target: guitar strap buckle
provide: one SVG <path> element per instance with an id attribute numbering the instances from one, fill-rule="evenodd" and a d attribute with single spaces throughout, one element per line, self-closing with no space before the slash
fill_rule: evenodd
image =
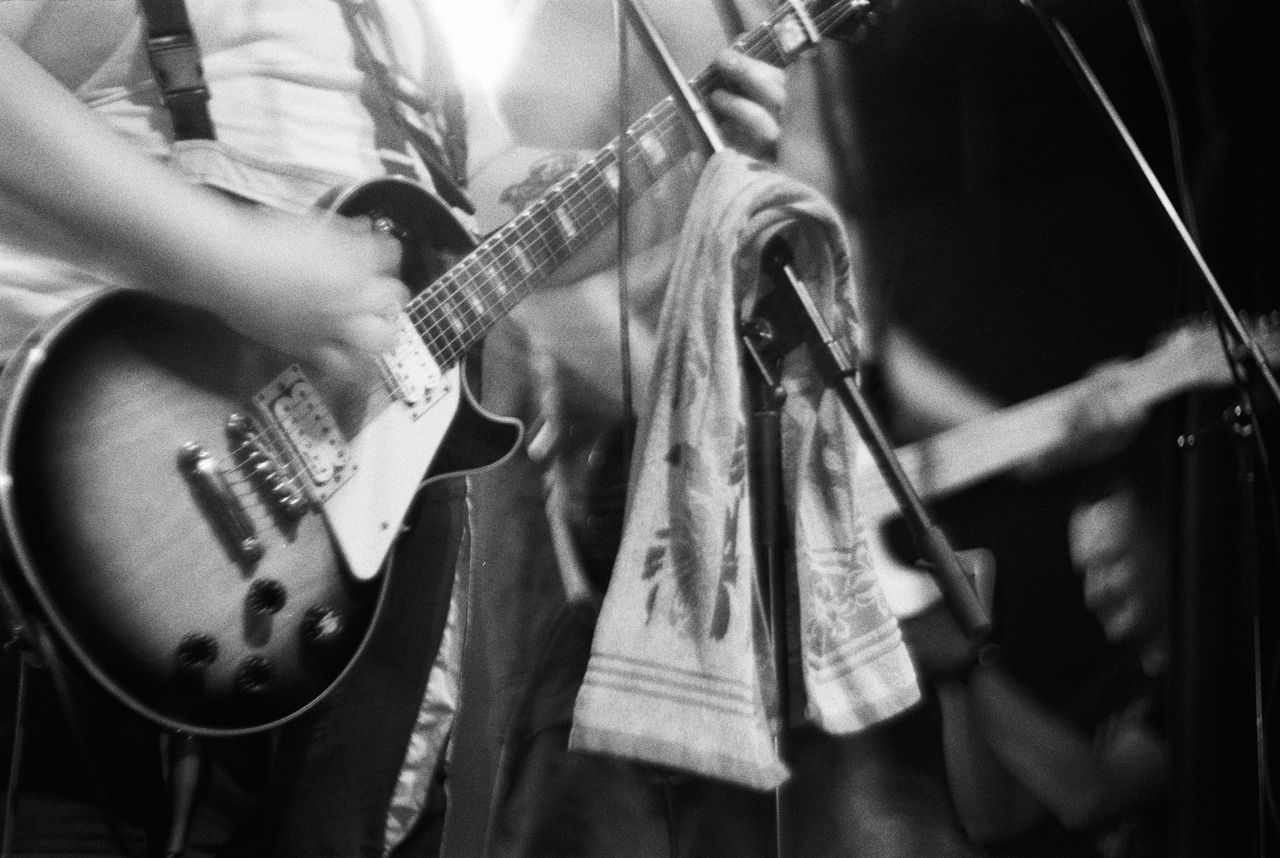
<path id="1" fill-rule="evenodd" d="M 207 100 L 209 96 L 209 91 L 203 75 L 199 49 L 193 34 L 188 32 L 155 36 L 147 39 L 147 49 L 151 68 L 165 98 L 185 92 L 195 92 Z"/>
<path id="2" fill-rule="evenodd" d="M 172 115 L 176 139 L 213 139 L 213 129 L 205 106 L 211 95 L 203 74 L 199 48 L 193 34 L 188 31 L 149 37 L 145 43 L 152 71 L 167 107 Z"/>
<path id="3" fill-rule="evenodd" d="M 138 0 L 146 25 L 146 50 L 153 75 L 172 120 L 175 140 L 202 139 L 216 139 L 207 105 L 210 97 L 210 90 L 204 77 L 199 46 L 191 27 L 184 0 Z"/>

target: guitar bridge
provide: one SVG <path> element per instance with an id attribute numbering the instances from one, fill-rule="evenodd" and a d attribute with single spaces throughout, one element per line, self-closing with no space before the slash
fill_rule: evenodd
<path id="1" fill-rule="evenodd" d="M 226 428 L 236 466 L 274 509 L 290 520 L 296 520 L 308 509 L 309 503 L 297 477 L 272 447 L 270 440 L 247 415 L 234 413 L 227 418 Z"/>
<path id="2" fill-rule="evenodd" d="M 187 478 L 195 488 L 204 506 L 214 517 L 216 526 L 227 539 L 237 559 L 243 564 L 254 564 L 263 557 L 264 549 L 252 520 L 210 454 L 201 446 L 190 442 L 183 445 L 178 456 L 179 465 Z"/>

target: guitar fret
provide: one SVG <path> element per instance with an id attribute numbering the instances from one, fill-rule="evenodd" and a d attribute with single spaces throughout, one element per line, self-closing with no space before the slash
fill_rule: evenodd
<path id="1" fill-rule="evenodd" d="M 558 263 L 569 258 L 572 251 L 568 238 L 556 225 L 556 210 L 563 205 L 562 196 L 558 192 L 555 199 L 547 201 L 547 205 L 543 206 L 543 215 L 540 219 L 541 228 L 539 232 L 549 256 Z"/>
<path id="2" fill-rule="evenodd" d="M 800 47 L 817 44 L 821 38 L 817 28 L 803 4 L 797 0 L 787 0 L 787 6 L 792 11 L 795 21 L 802 27 L 803 41 L 799 43 Z"/>
<path id="3" fill-rule="evenodd" d="M 804 31 L 793 18 L 785 18 L 769 29 L 768 34 L 772 45 L 780 59 L 791 55 L 802 49 L 806 44 Z"/>
<path id="4" fill-rule="evenodd" d="M 469 305 L 472 312 L 477 319 L 483 318 L 487 310 L 485 303 L 481 300 L 480 290 L 474 283 L 472 287 L 464 290 L 464 295 Z M 478 275 L 477 280 L 483 283 L 489 281 L 490 277 L 489 272 L 483 271 Z"/>
<path id="5" fill-rule="evenodd" d="M 481 316 L 486 315 L 490 309 L 478 302 L 484 297 L 496 296 L 496 301 L 500 302 L 511 289 L 503 275 L 504 264 L 500 258 L 482 250 L 476 255 L 479 262 L 476 278 L 479 282 L 479 288 L 473 289 L 473 298 L 476 303 L 477 314 Z"/>
<path id="6" fill-rule="evenodd" d="M 696 147 L 671 97 L 660 102 L 589 161 L 564 178 L 544 196 L 488 238 L 469 256 L 411 302 L 410 317 L 443 367 L 460 357 L 501 315 L 615 217 L 622 194 L 638 195 L 651 186 Z M 812 0 L 788 0 L 762 23 L 733 43 L 743 53 L 781 67 L 815 41 L 814 36 L 860 14 L 865 18 L 876 0 L 842 0 L 837 3 L 816 3 Z M 695 91 L 704 98 L 718 85 L 718 75 L 709 68 L 691 82 Z"/>
<path id="7" fill-rule="evenodd" d="M 469 259 L 464 269 L 465 275 L 459 282 L 456 289 L 449 294 L 449 299 L 457 321 L 461 326 L 459 333 L 460 338 L 465 339 L 482 323 L 488 313 L 488 305 L 481 300 L 481 294 L 488 277 L 489 266 L 484 258 L 484 254 L 476 254 Z"/>
<path id="8" fill-rule="evenodd" d="M 528 237 L 524 246 L 529 251 L 539 273 L 553 269 L 556 263 L 556 258 L 544 235 L 545 229 L 545 224 L 531 217 L 526 225 Z"/>
<path id="9" fill-rule="evenodd" d="M 617 207 L 611 188 L 607 200 L 604 194 L 594 194 L 589 197 L 588 204 L 589 223 L 592 227 L 604 225 L 616 215 Z"/>
<path id="10" fill-rule="evenodd" d="M 536 270 L 536 266 L 523 245 L 518 243 L 510 247 L 510 254 L 514 259 L 520 274 L 524 277 L 529 277 L 533 275 Z"/>
<path id="11" fill-rule="evenodd" d="M 425 344 L 442 367 L 451 366 L 450 340 L 452 336 L 452 324 L 440 300 L 451 277 L 446 275 L 423 291 L 414 301 L 411 316 Z M 419 325 L 420 320 L 426 322 L 425 327 Z"/>
<path id="12" fill-rule="evenodd" d="M 610 189 L 615 199 L 620 191 L 620 174 L 616 162 L 612 162 L 597 169 Z"/>
<path id="13" fill-rule="evenodd" d="M 666 171 L 662 169 L 667 160 L 669 153 L 656 133 L 651 131 L 644 134 L 636 141 L 638 149 L 644 160 L 651 174 L 660 175 Z"/>
<path id="14" fill-rule="evenodd" d="M 552 212 L 566 244 L 570 244 L 575 236 L 577 235 L 578 229 L 571 216 L 564 206 L 558 206 Z"/>

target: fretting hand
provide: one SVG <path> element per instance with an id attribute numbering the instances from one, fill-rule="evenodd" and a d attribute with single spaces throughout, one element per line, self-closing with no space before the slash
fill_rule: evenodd
<path id="1" fill-rule="evenodd" d="M 786 94 L 786 84 L 783 70 L 725 47 L 716 55 L 713 65 L 725 85 L 712 91 L 707 100 L 708 106 L 718 123 L 727 144 L 747 154 L 763 160 L 775 160 L 781 131 L 781 116 Z"/>

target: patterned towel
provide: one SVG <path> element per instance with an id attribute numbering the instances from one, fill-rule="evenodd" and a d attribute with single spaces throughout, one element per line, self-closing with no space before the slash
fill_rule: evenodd
<path id="1" fill-rule="evenodd" d="M 807 284 L 837 337 L 852 336 L 855 316 L 846 240 L 837 214 L 815 191 L 728 150 L 711 158 L 693 198 L 659 322 L 659 344 L 647 415 L 640 418 L 622 543 L 576 706 L 571 748 L 609 753 L 764 789 L 776 787 L 788 775 L 774 748 L 776 682 L 762 612 L 754 553 L 746 441 L 748 401 L 744 390 L 738 318 L 755 306 L 761 245 L 783 229 Z M 868 559 L 863 525 L 852 492 L 853 463 L 861 439 L 834 392 L 824 390 L 803 348 L 787 357 L 784 373 L 788 393 L 783 415 L 784 488 L 795 548 L 801 655 L 809 718 L 828 732 L 852 732 L 892 715 L 919 699 L 914 670 Z"/>

